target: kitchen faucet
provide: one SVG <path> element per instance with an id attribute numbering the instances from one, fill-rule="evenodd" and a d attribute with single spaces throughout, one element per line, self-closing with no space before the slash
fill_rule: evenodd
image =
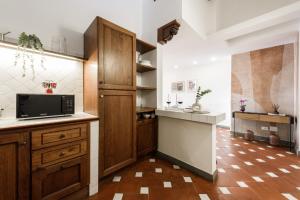
<path id="1" fill-rule="evenodd" d="M 5 40 L 5 36 L 9 34 L 10 33 L 12 32 L 7 32 L 5 33 L 0 33 L 0 40 L 3 41 Z"/>

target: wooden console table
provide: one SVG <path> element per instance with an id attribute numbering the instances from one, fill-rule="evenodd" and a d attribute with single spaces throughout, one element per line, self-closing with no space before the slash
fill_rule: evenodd
<path id="1" fill-rule="evenodd" d="M 237 111 L 232 113 L 232 116 L 234 120 L 234 126 L 233 130 L 234 132 L 234 136 L 236 136 L 235 126 L 235 120 L 236 118 L 246 120 L 262 122 L 266 122 L 278 124 L 285 124 L 289 125 L 289 144 L 290 152 L 292 149 L 292 124 L 294 123 L 293 118 L 293 117 L 288 115 L 284 116 L 276 115 L 269 115 L 266 113 L 260 113 L 242 112 Z"/>

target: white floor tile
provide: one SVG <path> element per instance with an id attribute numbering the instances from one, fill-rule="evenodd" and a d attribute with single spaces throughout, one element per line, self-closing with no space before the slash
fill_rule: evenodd
<path id="1" fill-rule="evenodd" d="M 266 174 L 273 178 L 277 178 L 278 177 L 275 173 L 271 172 L 266 172 Z"/>
<path id="2" fill-rule="evenodd" d="M 291 167 L 298 170 L 299 168 L 300 170 L 300 167 L 297 165 L 290 165 Z"/>
<path id="3" fill-rule="evenodd" d="M 235 155 L 230 153 L 230 154 L 227 155 L 230 157 L 235 157 Z"/>
<path id="4" fill-rule="evenodd" d="M 177 165 L 173 165 L 173 168 L 178 170 L 179 169 L 181 168 Z"/>
<path id="5" fill-rule="evenodd" d="M 143 172 L 136 172 L 135 175 L 135 177 L 143 177 Z"/>
<path id="6" fill-rule="evenodd" d="M 300 192 L 300 187 L 296 187 L 298 191 L 299 190 Z"/>
<path id="7" fill-rule="evenodd" d="M 277 154 L 277 156 L 281 157 L 285 157 L 285 155 L 281 154 Z"/>
<path id="8" fill-rule="evenodd" d="M 244 163 L 249 166 L 252 166 L 254 164 L 248 161 L 245 161 Z"/>
<path id="9" fill-rule="evenodd" d="M 219 150 L 218 146 L 217 148 L 216 146 L 216 150 Z"/>
<path id="10" fill-rule="evenodd" d="M 248 145 L 250 143 L 245 142 L 242 144 Z"/>
<path id="11" fill-rule="evenodd" d="M 221 156 L 217 156 L 217 159 L 221 160 L 223 158 Z"/>
<path id="12" fill-rule="evenodd" d="M 245 182 L 241 181 L 237 181 L 236 183 L 241 187 L 244 188 L 248 187 L 248 186 Z"/>
<path id="13" fill-rule="evenodd" d="M 113 199 L 114 200 L 122 200 L 123 196 L 123 193 L 115 193 Z"/>
<path id="14" fill-rule="evenodd" d="M 114 176 L 113 181 L 114 182 L 120 182 L 121 180 L 121 176 Z"/>
<path id="15" fill-rule="evenodd" d="M 231 164 L 232 168 L 236 169 L 240 169 L 241 168 L 237 165 L 232 165 Z"/>
<path id="16" fill-rule="evenodd" d="M 261 159 L 256 159 L 257 161 L 262 163 L 267 162 L 265 160 Z"/>
<path id="17" fill-rule="evenodd" d="M 218 172 L 221 173 L 226 173 L 226 171 L 222 168 L 218 168 Z"/>
<path id="18" fill-rule="evenodd" d="M 266 156 L 268 159 L 275 160 L 275 158 L 271 156 Z"/>
<path id="19" fill-rule="evenodd" d="M 158 173 L 162 173 L 162 168 L 155 168 L 155 172 Z"/>
<path id="20" fill-rule="evenodd" d="M 256 141 L 252 141 L 252 143 L 258 143 Z"/>
<path id="21" fill-rule="evenodd" d="M 246 154 L 244 151 L 238 151 L 239 153 L 243 155 Z"/>
<path id="22" fill-rule="evenodd" d="M 233 144 L 236 146 L 241 146 L 238 144 Z"/>
<path id="23" fill-rule="evenodd" d="M 152 158 L 153 159 L 149 159 L 149 162 L 154 163 L 156 160 Z"/>
<path id="24" fill-rule="evenodd" d="M 257 152 L 253 149 L 247 149 L 251 152 Z"/>
<path id="25" fill-rule="evenodd" d="M 266 150 L 264 148 L 260 147 L 257 149 L 262 150 Z"/>
<path id="26" fill-rule="evenodd" d="M 199 194 L 200 200 L 210 200 L 209 196 L 206 194 Z"/>
<path id="27" fill-rule="evenodd" d="M 171 182 L 163 182 L 164 188 L 172 188 L 172 186 Z"/>
<path id="28" fill-rule="evenodd" d="M 191 177 L 183 177 L 185 182 L 188 183 L 192 183 L 192 181 Z"/>
<path id="29" fill-rule="evenodd" d="M 228 189 L 227 187 L 219 187 L 220 191 L 224 194 L 231 194 L 231 193 Z"/>
<path id="30" fill-rule="evenodd" d="M 271 146 L 266 146 L 269 148 L 274 148 Z"/>
<path id="31" fill-rule="evenodd" d="M 141 187 L 140 190 L 140 194 L 149 194 L 149 188 L 147 187 Z"/>
<path id="32" fill-rule="evenodd" d="M 290 171 L 286 169 L 282 168 L 280 168 L 278 169 L 284 173 L 290 173 Z"/>
<path id="33" fill-rule="evenodd" d="M 286 153 L 291 155 L 295 153 L 293 153 L 288 151 Z"/>
<path id="34" fill-rule="evenodd" d="M 297 198 L 292 195 L 288 193 L 282 193 L 282 194 L 286 199 L 291 200 L 299 200 Z"/>
<path id="35" fill-rule="evenodd" d="M 262 178 L 261 180 L 261 178 L 257 176 L 253 176 L 252 178 L 257 182 L 264 182 Z"/>

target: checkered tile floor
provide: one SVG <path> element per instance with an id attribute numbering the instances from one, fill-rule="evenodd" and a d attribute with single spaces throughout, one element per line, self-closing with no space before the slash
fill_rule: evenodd
<path id="1" fill-rule="evenodd" d="M 133 200 L 137 199 L 158 200 L 207 200 L 212 199 L 245 200 L 249 199 L 258 200 L 272 200 L 287 199 L 291 200 L 300 199 L 300 159 L 286 149 L 282 148 L 269 146 L 265 143 L 244 141 L 242 138 L 233 138 L 228 130 L 224 129 L 218 129 L 217 138 L 217 156 L 218 178 L 214 184 L 201 178 L 180 167 L 159 159 L 151 158 L 146 158 L 106 179 L 100 183 L 98 194 L 90 198 L 90 200 L 124 200 L 128 199 Z"/>

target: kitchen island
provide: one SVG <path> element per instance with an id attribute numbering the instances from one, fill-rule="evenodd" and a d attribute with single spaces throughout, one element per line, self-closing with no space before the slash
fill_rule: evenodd
<path id="1" fill-rule="evenodd" d="M 158 147 L 158 156 L 184 168 L 185 168 L 209 180 L 213 181 L 217 175 L 216 164 L 216 125 L 225 119 L 225 113 L 210 113 L 206 114 L 186 113 L 180 110 L 171 110 L 157 109 L 155 114 L 159 116 Z"/>

